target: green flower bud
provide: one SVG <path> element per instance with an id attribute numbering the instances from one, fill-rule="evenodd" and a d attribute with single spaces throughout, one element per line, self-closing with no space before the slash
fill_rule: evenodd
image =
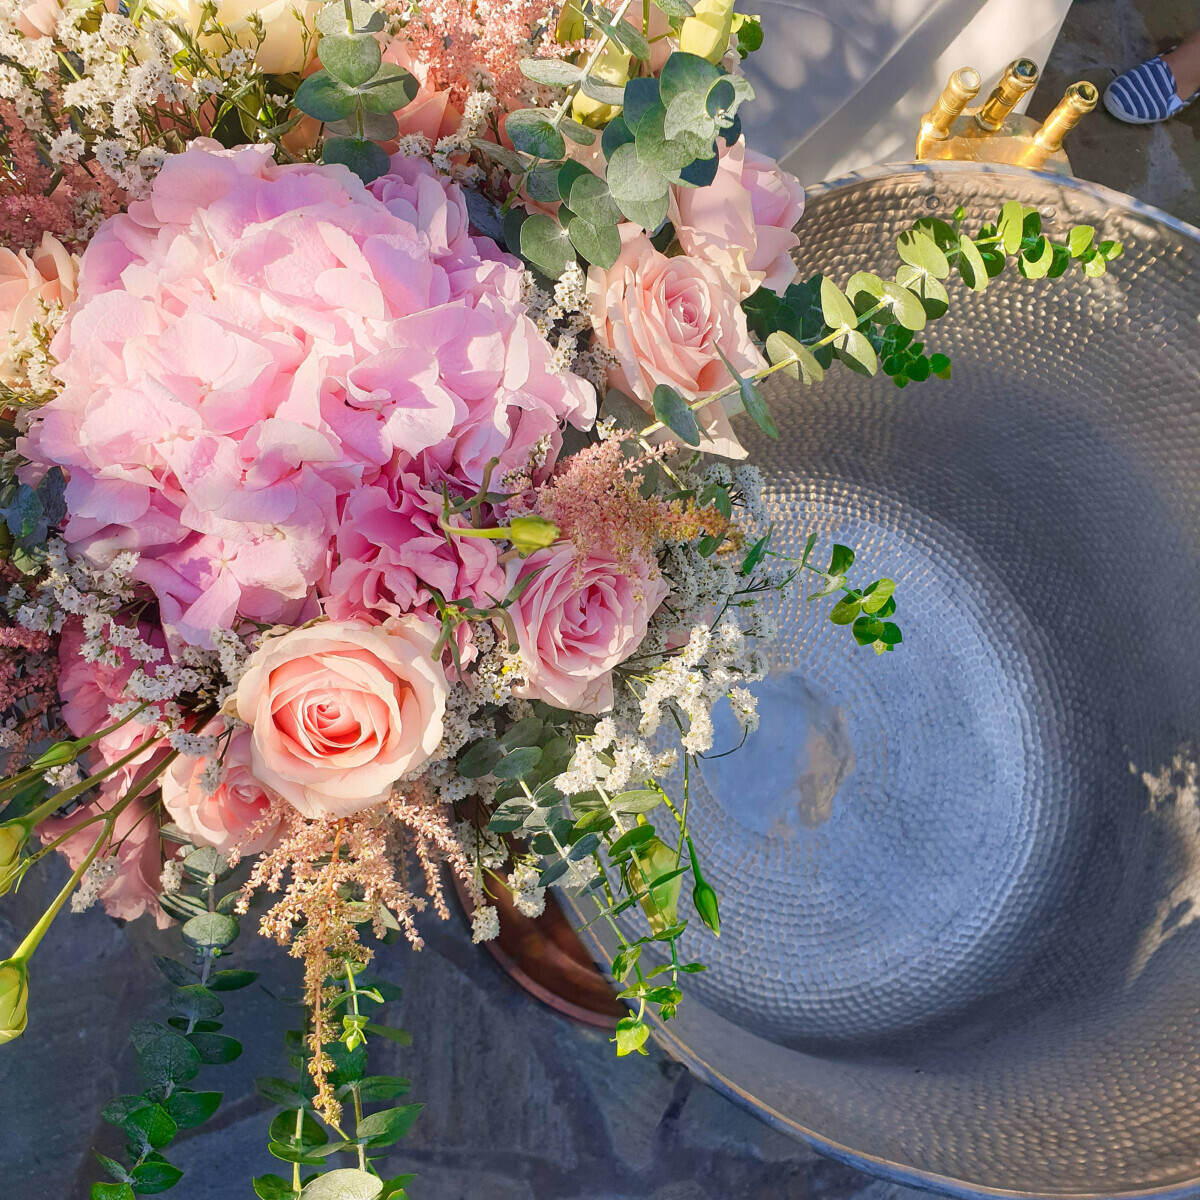
<path id="1" fill-rule="evenodd" d="M 30 765 L 34 768 L 49 768 L 65 765 L 74 761 L 79 752 L 79 745 L 74 741 L 58 742 L 51 746 Z"/>
<path id="2" fill-rule="evenodd" d="M 12 1041 L 23 1033 L 27 1024 L 28 980 L 27 962 L 23 959 L 11 959 L 0 963 L 0 1045 Z"/>
<path id="3" fill-rule="evenodd" d="M 522 558 L 553 543 L 559 538 L 559 530 L 555 524 L 539 516 L 520 516 L 513 518 L 507 528 L 507 536 Z"/>
<path id="4" fill-rule="evenodd" d="M 0 896 L 8 892 L 18 876 L 21 851 L 28 837 L 28 831 L 22 822 L 14 822 L 0 825 Z"/>
<path id="5" fill-rule="evenodd" d="M 704 923 L 717 937 L 720 933 L 720 923 L 718 897 L 711 885 L 704 880 L 700 880 L 696 884 L 692 893 L 694 907 Z"/>

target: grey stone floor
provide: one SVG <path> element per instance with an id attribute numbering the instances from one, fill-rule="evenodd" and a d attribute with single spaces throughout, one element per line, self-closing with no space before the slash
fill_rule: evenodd
<path id="1" fill-rule="evenodd" d="M 414 1033 L 414 1046 L 377 1050 L 376 1069 L 413 1078 L 413 1096 L 428 1106 L 390 1165 L 397 1171 L 416 1170 L 413 1200 L 915 1200 L 922 1194 L 869 1178 L 774 1132 L 655 1052 L 645 1059 L 617 1062 L 604 1035 L 570 1025 L 519 992 L 469 941 L 458 918 L 446 925 L 427 922 L 428 946 L 419 958 L 399 947 L 380 956 L 380 972 L 407 989 L 393 1019 Z M 116 1149 L 116 1140 L 97 1116 L 104 1101 L 133 1082 L 136 1072 L 124 1039 L 131 1021 L 162 1014 L 163 993 L 149 956 L 174 945 L 175 934 L 124 930 L 95 911 L 57 922 L 35 964 L 30 1032 L 0 1055 L 0 1196 L 23 1200 L 84 1200 L 97 1174 L 92 1149 Z M 207 1068 L 200 1081 L 225 1090 L 227 1099 L 205 1135 L 183 1139 L 173 1157 L 187 1174 L 172 1195 L 184 1200 L 233 1200 L 251 1195 L 248 1178 L 276 1167 L 264 1148 L 270 1110 L 253 1092 L 254 1075 L 281 1073 L 281 1034 L 291 1014 L 257 986 L 227 997 L 227 1028 L 247 1044 L 243 1059 L 228 1068 Z M 1134 129 L 1098 112 L 1077 128 L 1068 144 L 1076 174 L 1133 194 L 1192 222 L 1200 221 L 1199 105 L 1167 125 Z M 1067 83 L 1083 77 L 1104 86 L 1114 74 L 1172 43 L 1200 20 L 1194 0 L 1075 0 L 1031 111 L 1043 117 Z M 262 971 L 264 984 L 279 996 L 295 990 L 295 964 L 256 939 L 244 937 L 237 960 Z M 44 903 L 48 882 L 36 880 L 0 908 L 0 946 L 14 945 Z"/>
<path id="2" fill-rule="evenodd" d="M 388 1165 L 394 1172 L 418 1171 L 412 1200 L 916 1200 L 922 1194 L 876 1181 L 771 1130 L 655 1051 L 645 1058 L 617 1061 L 605 1035 L 570 1024 L 518 991 L 469 938 L 458 914 L 449 922 L 426 921 L 427 947 L 419 955 L 398 946 L 380 953 L 378 972 L 406 989 L 388 1017 L 414 1033 L 411 1048 L 384 1043 L 372 1049 L 372 1071 L 411 1077 L 412 1095 L 427 1107 Z M 58 921 L 35 959 L 28 1034 L 0 1053 L 0 1196 L 14 1200 L 84 1200 L 99 1174 L 91 1151 L 119 1152 L 120 1140 L 97 1116 L 106 1099 L 136 1084 L 136 1066 L 124 1038 L 133 1020 L 165 1017 L 165 990 L 149 957 L 176 951 L 178 935 L 135 926 L 124 930 L 95 910 Z M 186 1173 L 172 1195 L 181 1200 L 237 1200 L 251 1195 L 249 1176 L 280 1168 L 264 1149 L 272 1108 L 254 1094 L 254 1076 L 286 1074 L 281 1035 L 296 1014 L 275 997 L 295 993 L 298 964 L 259 939 L 243 935 L 232 963 L 261 971 L 260 985 L 226 995 L 226 1030 L 245 1042 L 245 1055 L 233 1065 L 205 1068 L 195 1086 L 224 1089 L 225 1102 L 204 1133 L 180 1139 L 171 1157 Z M 1 944 L 13 944 L 51 895 L 49 871 L 7 900 L 0 914 Z"/>

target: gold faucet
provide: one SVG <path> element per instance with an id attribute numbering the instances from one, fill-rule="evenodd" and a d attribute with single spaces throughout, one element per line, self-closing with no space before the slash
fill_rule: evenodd
<path id="1" fill-rule="evenodd" d="M 1072 169 L 1061 143 L 1067 134 L 1099 101 L 1097 89 L 1088 82 L 1073 83 L 1043 125 L 1012 110 L 1037 83 L 1039 76 L 1037 64 L 1023 57 L 1009 64 L 996 88 L 979 108 L 968 108 L 981 88 L 980 74 L 971 67 L 955 71 L 932 109 L 923 116 L 916 146 L 916 158 L 1010 163 L 1068 175 Z"/>

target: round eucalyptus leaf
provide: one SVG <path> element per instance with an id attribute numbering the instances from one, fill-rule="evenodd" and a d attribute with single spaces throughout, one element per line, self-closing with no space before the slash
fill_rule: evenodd
<path id="1" fill-rule="evenodd" d="M 297 89 L 294 100 L 295 106 L 308 115 L 322 122 L 330 122 L 345 118 L 355 111 L 358 101 L 357 93 L 343 84 L 327 71 L 322 70 L 304 79 Z"/>
<path id="2" fill-rule="evenodd" d="M 592 75 L 587 75 L 582 78 L 581 90 L 586 96 L 599 102 L 617 107 L 623 106 L 624 96 L 624 85 L 616 85 L 604 82 Z"/>
<path id="3" fill-rule="evenodd" d="M 653 392 L 653 409 L 655 417 L 685 443 L 694 447 L 700 445 L 700 430 L 695 414 L 676 390 L 665 384 L 659 384 Z"/>
<path id="4" fill-rule="evenodd" d="M 709 115 L 713 117 L 727 109 L 733 104 L 736 98 L 736 92 L 731 82 L 725 78 L 720 78 L 711 85 L 705 99 L 705 108 Z"/>
<path id="5" fill-rule="evenodd" d="M 662 103 L 667 106 L 678 96 L 686 92 L 698 93 L 703 99 L 715 82 L 722 77 L 723 71 L 699 56 L 677 51 L 668 58 L 661 71 L 659 81 Z"/>
<path id="6" fill-rule="evenodd" d="M 342 34 L 323 36 L 317 46 L 318 56 L 323 66 L 337 79 L 351 88 L 358 87 L 374 77 L 381 65 L 381 51 L 377 39 L 371 34 Z"/>
<path id="7" fill-rule="evenodd" d="M 970 237 L 964 234 L 960 236 L 958 245 L 960 250 L 959 267 L 964 282 L 973 290 L 981 292 L 986 288 L 989 278 L 986 265 L 978 248 Z"/>
<path id="8" fill-rule="evenodd" d="M 380 142 L 387 141 L 397 136 L 399 129 L 398 122 L 393 114 L 382 114 L 365 111 L 362 115 L 362 136 L 367 139 Z M 359 124 L 357 118 L 353 116 L 326 125 L 326 134 L 331 136 L 359 138 Z"/>
<path id="9" fill-rule="evenodd" d="M 623 116 L 624 121 L 629 131 L 635 131 L 643 115 L 651 108 L 660 102 L 660 94 L 659 81 L 652 77 L 639 77 L 628 81 L 625 86 Z"/>
<path id="10" fill-rule="evenodd" d="M 606 270 L 612 267 L 620 256 L 621 240 L 616 223 L 598 225 L 578 215 L 569 222 L 569 234 L 572 244 L 581 256 L 589 263 Z"/>
<path id="11" fill-rule="evenodd" d="M 564 117 L 559 124 L 559 130 L 575 143 L 585 146 L 590 146 L 595 143 L 597 136 L 595 131 L 572 119 Z"/>
<path id="12" fill-rule="evenodd" d="M 596 226 L 614 226 L 621 220 L 621 213 L 613 198 L 606 182 L 589 171 L 577 177 L 571 184 L 567 203 L 573 213 Z"/>
<path id="13" fill-rule="evenodd" d="M 520 232 L 520 254 L 532 265 L 553 280 L 557 280 L 575 258 L 575 251 L 567 231 L 554 219 L 543 214 L 533 214 L 522 224 Z"/>
<path id="14" fill-rule="evenodd" d="M 188 942 L 202 949 L 212 949 L 227 946 L 239 936 L 239 924 L 233 917 L 214 912 L 210 912 L 191 918 L 182 926 L 182 934 Z"/>
<path id="15" fill-rule="evenodd" d="M 678 177 L 677 185 L 696 188 L 709 186 L 715 179 L 719 165 L 717 149 L 715 145 L 706 151 L 706 156 L 698 157 L 691 163 L 680 171 Z"/>
<path id="16" fill-rule="evenodd" d="M 874 376 L 878 369 L 878 359 L 867 337 L 857 330 L 850 330 L 834 343 L 836 356 L 845 364 L 858 373 L 868 376 Z"/>
<path id="17" fill-rule="evenodd" d="M 883 291 L 891 303 L 891 313 L 900 324 L 911 331 L 920 331 L 926 325 L 926 313 L 924 307 L 914 293 L 894 281 L 882 282 Z"/>
<path id="18" fill-rule="evenodd" d="M 388 172 L 390 159 L 386 152 L 375 142 L 353 138 L 328 138 L 324 145 L 322 157 L 325 163 L 341 163 L 355 173 L 364 183 L 369 183 Z"/>
<path id="19" fill-rule="evenodd" d="M 510 113 L 506 119 L 505 130 L 516 149 L 543 159 L 561 159 L 565 157 L 566 147 L 564 138 L 552 125 L 545 109 L 525 109 Z"/>
<path id="20" fill-rule="evenodd" d="M 832 330 L 848 325 L 852 330 L 857 327 L 859 315 L 845 295 L 830 278 L 823 277 L 820 286 L 821 308 L 825 322 Z"/>
<path id="21" fill-rule="evenodd" d="M 354 1169 L 340 1169 L 318 1175 L 301 1190 L 301 1200 L 379 1200 L 384 1184 L 382 1179 L 365 1171 Z"/>
<path id="22" fill-rule="evenodd" d="M 592 174 L 587 167 L 575 160 L 568 160 L 563 163 L 557 179 L 558 194 L 556 199 L 569 207 L 571 188 L 577 179 Z"/>
<path id="23" fill-rule="evenodd" d="M 350 0 L 351 22 L 353 30 L 348 25 L 344 0 L 334 0 L 336 2 L 327 4 L 318 12 L 315 22 L 316 28 L 322 35 L 331 36 L 352 32 L 363 33 L 374 33 L 382 31 L 384 27 L 383 13 L 363 0 Z"/>
<path id="24" fill-rule="evenodd" d="M 668 139 L 665 132 L 666 109 L 660 104 L 649 109 L 641 119 L 635 136 L 638 156 L 640 161 L 666 177 L 688 166 L 697 156 L 680 143 Z"/>
<path id="25" fill-rule="evenodd" d="M 606 177 L 612 196 L 626 217 L 651 231 L 656 230 L 667 216 L 669 187 L 667 180 L 658 172 L 641 161 L 634 143 L 626 143 L 617 148 L 609 161 Z"/>
<path id="26" fill-rule="evenodd" d="M 521 73 L 534 82 L 549 86 L 572 86 L 582 78 L 583 72 L 581 67 L 561 59 L 534 57 L 523 57 L 520 61 Z"/>
<path id="27" fill-rule="evenodd" d="M 949 275 L 949 264 L 944 253 L 931 236 L 920 230 L 913 229 L 901 234 L 897 241 L 897 252 L 904 263 L 920 268 L 939 280 L 944 279 Z"/>
<path id="28" fill-rule="evenodd" d="M 601 148 L 606 160 L 610 160 L 619 146 L 634 143 L 634 135 L 624 118 L 627 113 L 612 118 L 605 127 L 601 136 Z"/>
<path id="29" fill-rule="evenodd" d="M 390 114 L 403 108 L 414 99 L 419 89 L 419 85 L 415 77 L 405 69 L 391 64 L 383 64 L 371 80 L 357 89 L 357 94 L 366 110 L 373 113 Z"/>
<path id="30" fill-rule="evenodd" d="M 528 173 L 525 179 L 525 190 L 530 199 L 542 203 L 557 203 L 561 201 L 558 181 L 560 172 L 566 164 L 560 163 L 541 164 Z"/>

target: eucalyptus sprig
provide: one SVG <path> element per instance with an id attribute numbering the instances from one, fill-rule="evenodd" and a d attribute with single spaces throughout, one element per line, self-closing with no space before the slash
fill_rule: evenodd
<path id="1" fill-rule="evenodd" d="M 113 1181 L 93 1183 L 91 1200 L 134 1200 L 135 1195 L 160 1193 L 176 1186 L 184 1173 L 163 1154 L 180 1130 L 198 1126 L 210 1119 L 220 1105 L 222 1093 L 216 1090 L 197 1091 L 182 1086 L 195 1078 L 202 1066 L 234 1062 L 242 1053 L 241 1041 L 220 1032 L 224 1005 L 218 994 L 244 988 L 256 981 L 255 971 L 215 968 L 241 930 L 231 911 L 238 891 L 217 897 L 217 884 L 230 873 L 227 861 L 212 848 L 193 849 L 181 860 L 185 886 L 159 898 L 166 909 L 185 921 L 180 930 L 189 961 L 159 956 L 155 963 L 173 986 L 170 995 L 171 1015 L 165 1024 L 147 1021 L 136 1024 L 129 1035 L 148 1085 L 140 1093 L 118 1096 L 103 1108 L 102 1116 L 127 1134 L 126 1164 L 102 1154 L 96 1156 Z"/>
<path id="2" fill-rule="evenodd" d="M 353 1104 L 354 1135 L 317 1114 L 312 1101 L 317 1091 L 307 1064 L 312 1054 L 307 1029 L 289 1031 L 286 1038 L 290 1064 L 297 1074 L 295 1079 L 265 1077 L 255 1080 L 259 1093 L 283 1109 L 271 1122 L 268 1148 L 273 1156 L 291 1165 L 291 1179 L 271 1173 L 253 1179 L 254 1195 L 265 1200 L 405 1200 L 407 1184 L 415 1177 L 409 1173 L 384 1179 L 377 1170 L 372 1152 L 392 1145 L 407 1133 L 423 1107 L 419 1102 L 366 1111 L 363 1105 L 391 1101 L 409 1092 L 409 1078 L 367 1074 L 368 1035 L 380 1036 L 402 1045 L 412 1044 L 408 1033 L 379 1023 L 373 1019 L 375 1009 L 400 997 L 402 990 L 385 981 L 358 975 L 347 960 L 343 975 L 326 983 L 338 993 L 328 1007 L 343 1010 L 341 1039 L 324 1044 L 323 1051 L 334 1062 L 329 1078 L 339 1100 Z M 307 1167 L 324 1167 L 335 1154 L 353 1155 L 354 1166 L 321 1172 L 301 1170 Z"/>

